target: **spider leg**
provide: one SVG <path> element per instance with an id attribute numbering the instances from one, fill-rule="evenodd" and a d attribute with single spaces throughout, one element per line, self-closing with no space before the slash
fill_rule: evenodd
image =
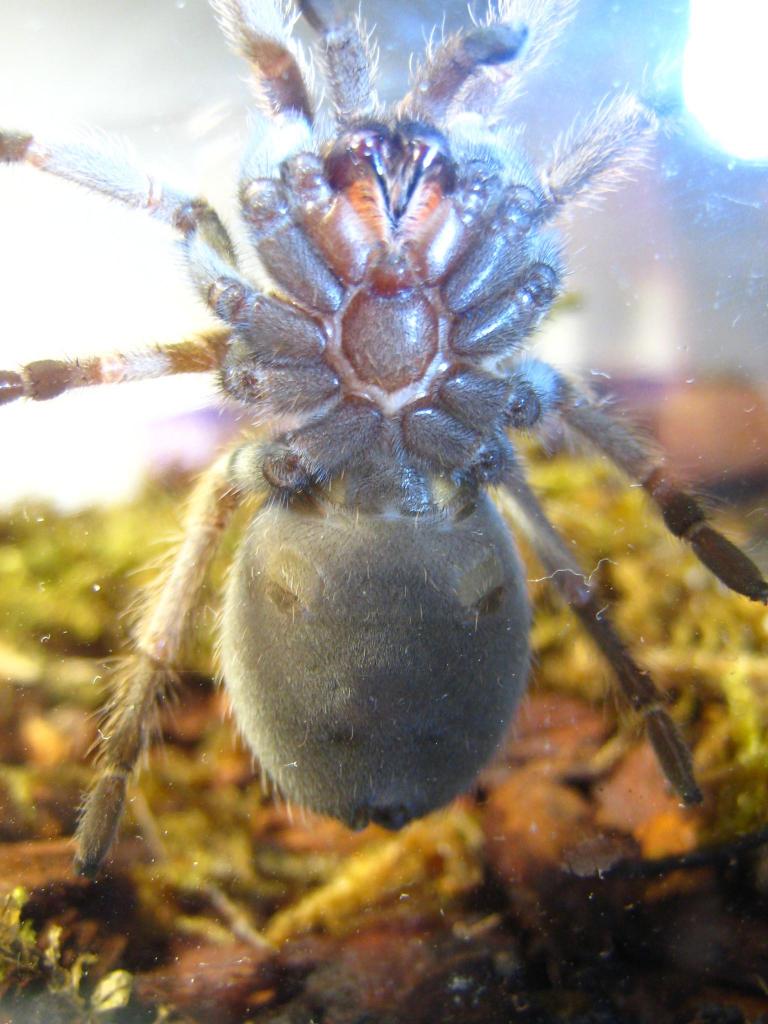
<path id="1" fill-rule="evenodd" d="M 484 67 L 482 72 L 471 77 L 455 99 L 451 112 L 452 116 L 466 112 L 474 112 L 491 118 L 501 116 L 506 108 L 521 94 L 526 76 L 543 61 L 560 34 L 574 16 L 578 0 L 491 0 L 486 18 L 480 23 L 487 27 L 506 24 L 526 25 L 529 35 L 525 48 L 514 62 L 501 65 Z"/>
<path id="2" fill-rule="evenodd" d="M 343 287 L 313 244 L 307 234 L 293 216 L 291 198 L 293 190 L 284 183 L 267 178 L 258 178 L 252 181 L 242 181 L 240 191 L 241 210 L 251 240 L 258 252 L 261 261 L 270 276 L 285 293 L 309 308 L 324 313 L 334 313 L 340 308 L 344 295 Z"/>
<path id="3" fill-rule="evenodd" d="M 687 541 L 701 562 L 727 587 L 753 600 L 768 604 L 768 583 L 762 576 L 757 566 L 738 548 L 708 524 L 705 511 L 695 496 L 681 488 L 652 449 L 606 411 L 571 389 L 560 411 L 563 421 L 616 464 L 631 478 L 639 482 L 656 503 L 669 530 L 676 536 Z"/>
<path id="4" fill-rule="evenodd" d="M 440 121 L 445 118 L 453 101 L 464 85 L 486 66 L 493 66 L 514 60 L 522 50 L 527 38 L 527 26 L 517 23 L 495 22 L 456 33 L 428 51 L 425 61 L 416 70 L 411 88 L 399 106 L 399 116 L 419 120 Z"/>
<path id="5" fill-rule="evenodd" d="M 88 145 L 78 143 L 48 145 L 26 133 L 0 131 L 0 163 L 26 163 L 40 170 L 107 196 L 132 207 L 144 210 L 182 233 L 186 239 L 198 237 L 224 261 L 234 267 L 236 260 L 233 244 L 218 215 L 204 199 L 192 197 L 168 188 L 147 174 L 135 164 L 130 154 L 114 140 L 94 140 Z"/>
<path id="6" fill-rule="evenodd" d="M 701 794 L 694 777 L 690 753 L 676 726 L 664 708 L 665 699 L 647 672 L 637 665 L 612 623 L 601 608 L 588 578 L 572 557 L 567 547 L 548 519 L 537 498 L 531 489 L 520 466 L 511 462 L 507 468 L 503 483 L 505 504 L 511 505 L 510 511 L 521 526 L 550 578 L 614 670 L 622 693 L 634 710 L 642 715 L 648 735 L 665 776 L 687 805 L 700 802 Z"/>
<path id="7" fill-rule="evenodd" d="M 575 200 L 587 201 L 615 188 L 629 177 L 635 169 L 647 159 L 650 148 L 660 128 L 660 119 L 652 109 L 631 93 L 623 92 L 604 100 L 587 120 L 578 122 L 556 141 L 551 159 L 541 176 L 545 199 L 540 215 L 544 220 L 555 216 L 563 206 Z"/>
<path id="8" fill-rule="evenodd" d="M 507 406 L 507 414 L 509 425 L 517 429 L 528 429 L 535 426 L 546 415 L 559 406 L 567 383 L 558 371 L 545 362 L 531 357 L 523 357 L 516 365 L 509 378 L 512 386 Z"/>
<path id="9" fill-rule="evenodd" d="M 141 170 L 125 152 L 120 152 L 116 140 L 103 139 L 87 145 L 78 143 L 47 145 L 28 134 L 0 131 L 0 163 L 27 163 L 40 170 L 68 180 L 137 209 L 144 210 L 182 233 L 182 248 L 191 280 L 202 298 L 220 317 L 229 323 L 238 315 L 236 297 L 254 293 L 254 288 L 239 274 L 237 257 L 227 231 L 215 210 L 203 199 L 187 196 L 164 185 Z"/>
<path id="10" fill-rule="evenodd" d="M 374 405 L 364 400 L 350 400 L 337 403 L 322 416 L 277 439 L 276 444 L 278 448 L 282 447 L 289 462 L 297 461 L 314 480 L 327 480 L 342 473 L 360 459 L 363 452 L 374 448 L 382 429 L 382 415 Z"/>
<path id="11" fill-rule="evenodd" d="M 301 404 L 326 399 L 338 390 L 338 378 L 318 360 L 325 346 L 325 335 L 317 321 L 291 304 L 255 288 L 199 238 L 194 237 L 184 243 L 189 270 L 196 288 L 217 317 L 236 329 L 237 340 L 229 328 L 213 328 L 182 343 L 157 346 L 134 353 L 116 353 L 73 360 L 39 360 L 16 371 L 0 371 L 0 406 L 24 397 L 41 402 L 78 387 L 145 379 L 179 373 L 222 371 L 223 388 L 234 397 L 249 402 L 261 401 L 262 392 L 276 390 L 276 398 L 293 410 Z"/>
<path id="12" fill-rule="evenodd" d="M 191 197 L 167 188 L 148 176 L 125 154 L 117 154 L 107 145 L 65 145 L 47 146 L 29 135 L 0 132 L 0 162 L 26 162 L 39 169 L 148 212 L 183 234 L 182 245 L 191 279 L 201 297 L 217 315 L 229 323 L 239 323 L 243 303 L 250 304 L 257 292 L 238 272 L 235 250 L 228 234 L 217 214 L 204 199 Z M 279 183 L 261 179 L 253 184 L 244 201 L 244 209 L 264 263 L 271 274 L 288 292 L 321 309 L 335 310 L 341 302 L 341 286 L 288 215 L 285 196 Z"/>
<path id="13" fill-rule="evenodd" d="M 166 187 L 145 173 L 113 139 L 88 144 L 58 144 L 49 146 L 28 134 L 0 131 L 0 162 L 27 163 L 38 169 L 147 212 L 183 234 L 183 247 L 191 277 L 202 297 L 215 310 L 221 289 L 212 291 L 210 286 L 223 279 L 232 279 L 245 286 L 237 271 L 237 262 L 233 244 L 217 213 L 204 199 L 189 196 Z"/>
<path id="14" fill-rule="evenodd" d="M 362 25 L 359 18 L 350 18 L 341 13 L 335 0 L 299 0 L 299 6 L 306 19 L 320 36 L 319 48 L 336 116 L 337 122 L 345 122 L 372 115 L 378 106 L 373 85 L 377 71 L 377 53 Z"/>
<path id="15" fill-rule="evenodd" d="M 173 683 L 176 665 L 206 574 L 228 521 L 238 502 L 237 490 L 232 485 L 230 468 L 235 453 L 226 453 L 201 478 L 193 494 L 185 520 L 183 536 L 173 556 L 161 573 L 157 585 L 140 615 L 133 650 L 118 674 L 115 693 L 106 721 L 101 730 L 100 771 L 95 784 L 86 799 L 77 832 L 76 870 L 87 877 L 95 874 L 111 846 L 122 813 L 128 781 L 146 747 L 158 708 Z"/>
<path id="16" fill-rule="evenodd" d="M 22 397 L 37 401 L 48 400 L 75 388 L 104 384 L 149 379 L 180 373 L 212 372 L 221 366 L 231 338 L 231 331 L 227 328 L 213 328 L 181 343 L 156 346 L 133 353 L 120 353 L 69 360 L 40 360 L 25 365 L 18 371 L 0 371 L 0 406 Z"/>
<path id="17" fill-rule="evenodd" d="M 224 34 L 233 50 L 250 63 L 253 79 L 253 88 L 257 104 L 264 114 L 272 115 L 294 110 L 312 122 L 312 106 L 305 78 L 308 69 L 304 64 L 298 46 L 290 36 L 295 17 L 292 13 L 292 3 L 280 0 L 212 0 L 212 6 Z"/>
<path id="18" fill-rule="evenodd" d="M 554 411 L 563 422 L 596 449 L 604 454 L 631 479 L 640 483 L 657 505 L 668 528 L 675 536 L 688 542 L 701 562 L 727 587 L 753 600 L 768 604 L 768 583 L 752 560 L 708 523 L 705 511 L 696 497 L 681 487 L 665 467 L 663 461 L 650 445 L 618 421 L 616 417 L 590 399 L 549 365 L 534 359 L 523 359 L 517 366 L 512 376 L 514 386 L 509 408 L 510 424 L 516 427 L 532 427 L 545 415 Z"/>
<path id="19" fill-rule="evenodd" d="M 336 500 L 364 515 L 368 510 L 380 513 L 382 508 L 399 509 L 413 515 L 430 507 L 432 491 L 427 474 L 421 472 L 399 442 L 396 431 L 374 404 L 363 399 L 347 399 L 336 403 L 316 417 L 294 429 L 277 437 L 261 449 L 243 450 L 234 471 L 240 488 L 247 490 L 246 481 L 257 475 L 256 468 L 276 492 L 286 494 L 327 487 Z"/>

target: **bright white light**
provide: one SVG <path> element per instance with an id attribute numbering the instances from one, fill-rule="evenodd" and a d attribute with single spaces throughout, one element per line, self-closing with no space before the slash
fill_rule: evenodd
<path id="1" fill-rule="evenodd" d="M 768 57 L 766 53 L 768 34 L 768 0 L 690 0 L 690 26 L 684 61 L 683 81 L 686 106 L 713 142 L 720 148 L 741 160 L 768 161 L 768 118 L 765 113 L 768 96 Z"/>

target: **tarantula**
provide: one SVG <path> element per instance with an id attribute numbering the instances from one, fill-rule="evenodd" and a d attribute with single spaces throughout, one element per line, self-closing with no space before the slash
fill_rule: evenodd
<path id="1" fill-rule="evenodd" d="M 768 602 L 768 586 L 750 560 L 709 525 L 697 500 L 679 487 L 645 445 L 555 369 L 525 354 L 525 344 L 562 289 L 560 259 L 546 228 L 567 204 L 611 186 L 645 155 L 660 126 L 659 113 L 622 91 L 559 140 L 545 169 L 532 170 L 505 115 L 524 78 L 573 14 L 575 0 L 493 0 L 485 19 L 431 47 L 402 102 L 383 108 L 374 94 L 375 50 L 359 18 L 348 18 L 332 0 L 298 0 L 298 8 L 318 35 L 317 49 L 332 105 L 332 118 L 316 116 L 304 55 L 291 35 L 294 17 L 290 0 L 212 0 L 224 34 L 251 67 L 256 113 L 239 185 L 241 215 L 269 284 L 256 284 L 241 272 L 229 233 L 207 201 L 174 192 L 102 146 L 49 145 L 25 133 L 0 132 L 0 160 L 25 163 L 143 210 L 177 229 L 193 286 L 223 325 L 180 344 L 74 361 L 42 360 L 0 375 L 0 402 L 49 399 L 77 387 L 188 372 L 217 372 L 223 394 L 244 406 L 270 433 L 238 444 L 220 457 L 194 490 L 182 540 L 145 606 L 103 730 L 100 770 L 79 824 L 78 871 L 96 872 L 114 838 L 130 777 L 147 742 L 154 711 L 166 695 L 204 577 L 233 510 L 249 495 L 260 502 L 231 571 L 222 620 L 222 669 L 239 725 L 268 777 L 287 798 L 360 828 L 371 820 L 395 829 L 465 790 L 499 743 L 523 692 L 527 678 L 529 610 L 524 578 L 510 535 L 486 493 L 490 486 L 504 489 L 547 572 L 613 667 L 622 693 L 642 716 L 661 765 L 685 803 L 700 799 L 688 752 L 648 674 L 637 665 L 527 483 L 511 435 L 556 417 L 642 484 L 658 505 L 666 523 L 727 586 L 754 600 Z"/>

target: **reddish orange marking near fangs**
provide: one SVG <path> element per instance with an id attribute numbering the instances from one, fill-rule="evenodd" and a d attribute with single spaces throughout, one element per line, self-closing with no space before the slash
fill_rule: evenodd
<path id="1" fill-rule="evenodd" d="M 420 228 L 432 215 L 444 198 L 444 192 L 440 183 L 436 181 L 427 181 L 418 185 L 410 199 L 405 212 L 400 221 L 398 228 L 398 234 L 406 237 Z"/>
<path id="2" fill-rule="evenodd" d="M 362 178 L 348 185 L 345 192 L 355 213 L 366 225 L 381 243 L 390 244 L 392 237 L 392 225 L 381 188 L 378 182 L 372 178 Z"/>

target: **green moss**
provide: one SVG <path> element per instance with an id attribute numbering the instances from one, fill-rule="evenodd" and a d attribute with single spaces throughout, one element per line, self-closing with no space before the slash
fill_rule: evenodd
<path id="1" fill-rule="evenodd" d="M 711 795 L 713 809 L 701 840 L 723 839 L 764 827 L 768 794 L 768 609 L 726 589 L 701 565 L 689 549 L 668 534 L 654 505 L 640 487 L 630 487 L 621 475 L 602 460 L 578 459 L 562 456 L 546 461 L 532 451 L 531 479 L 556 525 L 599 585 L 617 625 L 643 665 L 650 669 L 659 687 L 675 701 L 674 712 L 693 747 L 697 774 Z M 609 670 L 563 605 L 540 583 L 533 584 L 536 615 L 532 637 L 538 661 L 537 685 L 560 692 L 567 690 L 600 701 L 611 681 Z M 735 542 L 744 546 L 748 540 L 742 523 L 733 518 L 715 524 Z M 527 558 L 533 579 L 542 575 L 532 557 Z"/>
<path id="2" fill-rule="evenodd" d="M 37 936 L 31 923 L 22 916 L 28 896 L 22 888 L 15 888 L 0 906 L 0 1001 L 7 1010 L 22 1012 L 27 999 L 35 1002 L 35 1019 L 47 1019 L 54 1022 L 68 1020 L 94 1024 L 98 1021 L 107 1024 L 114 1012 L 127 1006 L 131 997 L 133 978 L 126 970 L 110 971 L 95 985 L 86 985 L 87 972 L 97 961 L 97 956 L 88 953 L 78 955 L 66 966 L 63 961 L 61 943 L 63 929 L 59 926 L 50 926 L 43 937 Z"/>
<path id="3" fill-rule="evenodd" d="M 768 629 L 767 610 L 723 589 L 683 546 L 669 537 L 642 489 L 630 486 L 603 462 L 563 456 L 545 460 L 533 449 L 529 454 L 531 478 L 555 523 L 599 584 L 624 636 L 674 702 L 674 713 L 694 747 L 697 772 L 712 798 L 705 837 L 726 837 L 763 825 L 768 797 L 768 660 L 765 654 Z M 60 517 L 44 506 L 19 510 L 0 524 L 0 619 L 6 626 L 0 652 L 3 686 L 52 708 L 64 702 L 91 710 L 99 695 L 93 676 L 105 674 L 100 663 L 125 643 L 125 611 L 148 576 L 141 567 L 162 555 L 162 539 L 176 535 L 184 496 L 152 487 L 130 505 Z M 243 910 L 250 928 L 267 930 L 273 914 L 286 915 L 312 892 L 343 876 L 346 857 L 382 837 L 349 840 L 331 830 L 327 845 L 292 849 L 284 843 L 285 820 L 274 833 L 273 808 L 257 782 L 230 770 L 248 761 L 233 736 L 233 725 L 214 714 L 204 720 L 192 740 L 167 747 L 141 779 L 142 804 L 128 802 L 127 830 L 156 835 L 156 862 L 133 869 L 148 913 L 170 926 L 174 915 L 183 915 L 194 931 L 197 914 L 188 909 L 192 892 L 208 893 L 221 916 L 221 899 L 231 899 Z M 603 703 L 611 678 L 607 665 L 545 582 L 531 583 L 536 615 L 532 638 L 536 659 L 534 686 Z M 187 665 L 203 679 L 211 673 L 214 615 L 206 613 Z M 30 770 L 21 763 L 10 774 L 14 794 L 30 792 L 24 778 L 47 779 L 53 790 L 64 776 L 60 767 Z M 236 536 L 228 537 L 214 571 L 211 594 L 221 582 Z M 527 554 L 528 576 L 536 582 L 545 574 Z M 728 531 L 737 542 L 746 539 L 735 528 Z"/>

